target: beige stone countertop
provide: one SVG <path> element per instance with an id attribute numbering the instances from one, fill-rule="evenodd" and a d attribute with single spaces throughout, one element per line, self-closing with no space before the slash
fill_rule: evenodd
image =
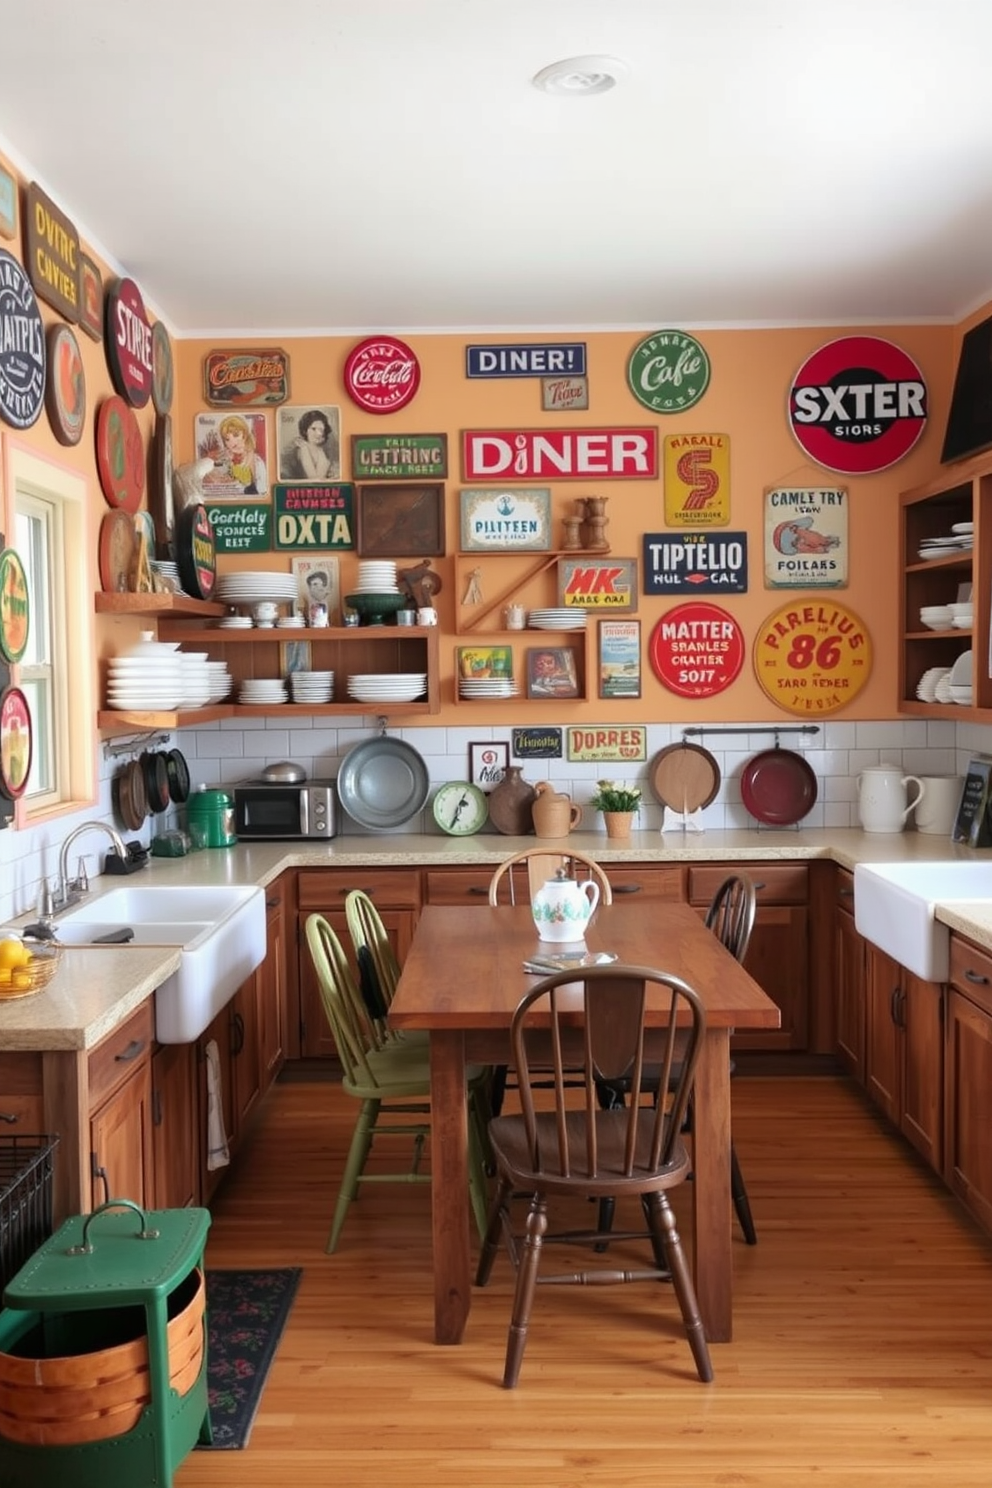
<path id="1" fill-rule="evenodd" d="M 139 879 L 180 885 L 255 884 L 264 887 L 287 869 L 350 867 L 427 867 L 495 865 L 518 850 L 546 844 L 552 852 L 564 842 L 604 863 L 755 862 L 831 860 L 851 870 L 860 862 L 992 860 L 992 855 L 953 845 L 948 839 L 916 833 L 873 834 L 851 829 L 775 830 L 770 829 L 664 833 L 636 830 L 624 844 L 596 832 L 576 832 L 566 839 L 513 838 L 484 832 L 468 838 L 427 835 L 340 836 L 327 843 L 294 842 L 242 843 L 227 849 L 208 849 L 181 859 L 151 858 Z M 70 949 L 52 983 L 37 995 L 0 1004 L 0 1051 L 91 1048 L 135 1009 L 178 965 L 178 950 L 124 947 Z M 959 904 L 936 911 L 942 921 L 992 950 L 992 904 Z M 94 895 L 118 887 L 121 880 L 107 876 L 95 882 Z"/>

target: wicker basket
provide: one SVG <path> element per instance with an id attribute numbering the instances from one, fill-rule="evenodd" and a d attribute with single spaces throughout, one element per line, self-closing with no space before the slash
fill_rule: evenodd
<path id="1" fill-rule="evenodd" d="M 61 945 L 40 942 L 31 945 L 31 959 L 26 965 L 7 971 L 0 969 L 0 1001 L 31 995 L 44 989 L 53 978 L 61 962 L 63 949 Z"/>
<path id="2" fill-rule="evenodd" d="M 51 1446 L 79 1445 L 121 1435 L 134 1429 L 151 1398 L 148 1345 L 142 1308 L 130 1308 L 104 1314 L 77 1312 L 50 1320 L 47 1335 L 40 1325 L 18 1341 L 18 1354 L 0 1353 L 0 1438 L 24 1444 Z M 196 1269 L 169 1296 L 167 1333 L 170 1386 L 183 1398 L 200 1376 L 204 1349 L 205 1277 Z M 123 1333 L 135 1335 L 106 1348 L 89 1351 L 92 1344 Z M 32 1348 L 42 1357 L 30 1357 Z"/>

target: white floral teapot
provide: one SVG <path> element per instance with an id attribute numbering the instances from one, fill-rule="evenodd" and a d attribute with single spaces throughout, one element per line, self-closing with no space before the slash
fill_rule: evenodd
<path id="1" fill-rule="evenodd" d="M 581 883 L 567 877 L 565 867 L 557 869 L 555 878 L 546 882 L 532 897 L 531 909 L 540 940 L 562 943 L 574 943 L 583 939 L 590 919 L 599 903 L 600 887 L 594 880 L 588 880 Z"/>

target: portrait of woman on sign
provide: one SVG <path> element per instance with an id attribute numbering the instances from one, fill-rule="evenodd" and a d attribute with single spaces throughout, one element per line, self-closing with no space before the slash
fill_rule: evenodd
<path id="1" fill-rule="evenodd" d="M 282 407 L 278 415 L 278 456 L 279 480 L 289 482 L 333 482 L 340 479 L 340 410 L 335 407 L 312 406 L 307 408 Z"/>

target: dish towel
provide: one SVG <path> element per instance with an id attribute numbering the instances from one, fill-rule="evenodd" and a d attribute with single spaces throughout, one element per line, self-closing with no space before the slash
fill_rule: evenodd
<path id="1" fill-rule="evenodd" d="M 209 1040 L 205 1047 L 206 1075 L 208 1099 L 207 1148 L 207 1168 L 211 1171 L 230 1164 L 230 1153 L 223 1120 L 222 1089 L 219 1050 L 215 1040 Z"/>

